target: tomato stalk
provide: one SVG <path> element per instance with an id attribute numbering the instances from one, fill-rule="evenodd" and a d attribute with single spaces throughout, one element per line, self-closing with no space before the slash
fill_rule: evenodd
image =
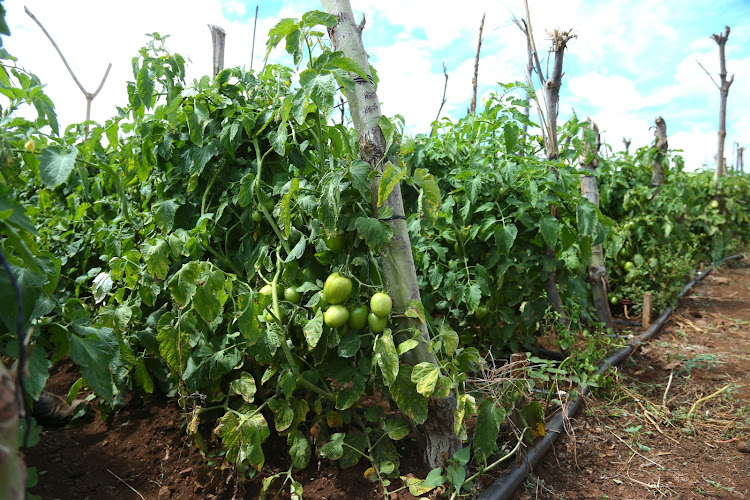
<path id="1" fill-rule="evenodd" d="M 259 194 L 259 184 L 261 177 L 263 160 L 273 149 L 269 148 L 262 156 L 260 152 L 260 146 L 257 138 L 253 138 L 253 144 L 256 154 L 257 164 L 256 177 L 254 187 L 254 192 L 257 204 L 257 206 L 264 215 L 269 224 L 274 231 L 287 254 L 290 254 L 290 249 L 286 240 L 265 206 L 261 201 Z"/>

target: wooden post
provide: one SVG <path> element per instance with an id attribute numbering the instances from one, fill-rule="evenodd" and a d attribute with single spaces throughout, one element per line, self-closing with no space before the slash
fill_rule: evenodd
<path id="1" fill-rule="evenodd" d="M 475 114 L 476 108 L 477 87 L 478 83 L 478 73 L 480 53 L 481 52 L 482 36 L 485 18 L 485 14 L 484 13 L 480 25 L 477 50 L 475 61 L 474 74 L 472 81 L 473 89 L 472 97 L 469 110 L 468 109 L 469 114 Z"/>
<path id="2" fill-rule="evenodd" d="M 18 421 L 19 411 L 16 387 L 12 377 L 0 360 L 0 498 L 11 500 L 21 500 L 25 498 L 26 470 L 22 457 L 18 449 Z"/>
<path id="3" fill-rule="evenodd" d="M 592 300 L 595 306 L 598 320 L 608 328 L 612 328 L 612 319 L 608 297 L 609 281 L 604 255 L 603 246 L 599 244 L 592 247 L 590 260 L 588 264 L 588 272 L 592 293 Z M 580 175 L 581 195 L 597 206 L 601 205 L 595 172 L 599 162 L 597 155 L 601 145 L 601 138 L 598 127 L 591 118 L 587 118 L 588 124 L 583 130 L 584 138 L 587 130 L 592 130 L 596 136 L 594 144 L 585 143 L 583 153 L 578 160 L 581 168 L 590 172 L 589 175 Z"/>
<path id="4" fill-rule="evenodd" d="M 651 325 L 652 321 L 653 309 L 653 292 L 645 292 L 643 300 L 642 325 L 643 329 L 647 329 Z"/>
<path id="5" fill-rule="evenodd" d="M 656 146 L 658 150 L 654 160 L 651 185 L 655 187 L 660 187 L 664 182 L 664 167 L 663 162 L 666 156 L 668 147 L 666 123 L 661 116 L 655 119 L 655 126 Z"/>
<path id="6" fill-rule="evenodd" d="M 625 154 L 628 155 L 629 153 L 629 148 L 631 144 L 631 138 L 627 138 L 623 137 L 623 140 L 622 138 L 625 148 Z"/>
<path id="7" fill-rule="evenodd" d="M 208 25 L 212 37 L 213 59 L 213 77 L 215 78 L 218 74 L 218 73 L 224 69 L 224 54 L 226 33 L 224 29 L 216 25 Z"/>
<path id="8" fill-rule="evenodd" d="M 716 158 L 717 164 L 713 182 L 717 182 L 719 177 L 727 174 L 724 158 L 724 148 L 726 133 L 726 116 L 728 92 L 731 85 L 733 83 L 734 75 L 727 79 L 727 71 L 725 57 L 725 47 L 730 31 L 730 27 L 725 25 L 725 33 L 712 35 L 713 40 L 719 45 L 720 67 L 720 85 L 715 85 L 719 88 L 720 94 L 720 109 L 718 139 L 718 150 Z"/>

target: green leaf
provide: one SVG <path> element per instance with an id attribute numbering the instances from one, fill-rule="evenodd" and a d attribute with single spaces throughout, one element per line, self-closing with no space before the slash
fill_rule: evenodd
<path id="1" fill-rule="evenodd" d="M 147 265 L 148 270 L 152 275 L 160 280 L 166 279 L 169 269 L 170 264 L 169 259 L 170 249 L 168 244 L 163 238 L 156 238 L 142 243 L 141 248 L 141 253 Z"/>
<path id="2" fill-rule="evenodd" d="M 508 254 L 513 245 L 517 235 L 518 231 L 514 224 L 508 224 L 506 225 L 498 225 L 495 230 L 494 234 L 496 243 L 498 247 L 498 251 L 503 254 Z"/>
<path id="3" fill-rule="evenodd" d="M 158 343 L 160 355 L 173 373 L 182 373 L 186 356 L 181 355 L 181 346 L 188 346 L 188 337 L 187 332 L 182 331 L 176 327 L 176 315 L 171 311 L 164 314 L 159 318 L 157 326 L 157 334 L 156 338 Z"/>
<path id="4" fill-rule="evenodd" d="M 336 408 L 341 411 L 346 410 L 351 407 L 357 402 L 358 402 L 365 390 L 365 377 L 358 373 L 355 376 L 352 382 L 344 383 L 343 388 L 336 393 Z"/>
<path id="5" fill-rule="evenodd" d="M 292 200 L 299 187 L 299 178 L 295 177 L 290 183 L 288 192 L 283 196 L 280 205 L 280 218 L 283 226 L 284 236 L 288 238 L 290 234 L 292 225 L 292 212 L 291 208 Z"/>
<path id="6" fill-rule="evenodd" d="M 372 249 L 377 249 L 389 242 L 393 235 L 393 231 L 389 224 L 383 221 L 369 217 L 358 217 L 355 221 L 355 226 L 360 237 L 364 238 L 368 246 Z"/>
<path id="7" fill-rule="evenodd" d="M 355 159 L 349 166 L 348 171 L 353 185 L 359 192 L 363 198 L 369 198 L 370 194 L 369 187 L 369 181 L 370 165 L 362 160 L 360 159 Z"/>
<path id="8" fill-rule="evenodd" d="M 581 198 L 577 208 L 577 223 L 579 231 L 582 235 L 591 237 L 596 230 L 598 221 L 598 211 L 595 205 L 585 198 Z"/>
<path id="9" fill-rule="evenodd" d="M 306 91 L 310 98 L 319 109 L 327 111 L 332 110 L 334 103 L 334 98 L 337 88 L 337 82 L 332 74 L 318 74 L 313 70 L 307 69 L 300 74 L 300 84 Z"/>
<path id="10" fill-rule="evenodd" d="M 146 109 L 150 109 L 152 106 L 152 101 L 154 89 L 154 85 L 153 74 L 148 66 L 143 66 L 139 71 L 137 75 L 136 82 L 138 93 Z"/>
<path id="11" fill-rule="evenodd" d="M 302 432 L 296 429 L 293 433 L 290 433 L 287 439 L 287 444 L 289 447 L 289 453 L 294 467 L 300 470 L 305 469 L 309 463 L 311 456 L 311 448 L 309 442 Z"/>
<path id="12" fill-rule="evenodd" d="M 127 331 L 127 325 L 129 324 L 132 317 L 132 309 L 128 306 L 124 304 L 118 306 L 114 313 L 115 324 L 119 332 Z"/>
<path id="13" fill-rule="evenodd" d="M 235 394 L 239 395 L 248 403 L 252 403 L 256 392 L 256 387 L 255 380 L 252 375 L 246 372 L 242 372 L 239 377 L 231 382 L 229 388 L 230 394 Z"/>
<path id="14" fill-rule="evenodd" d="M 285 152 L 285 148 L 288 136 L 287 129 L 287 125 L 283 120 L 277 129 L 269 134 L 270 142 L 272 147 L 275 152 L 281 156 L 284 156 Z"/>
<path id="15" fill-rule="evenodd" d="M 317 345 L 323 333 L 323 312 L 321 307 L 316 313 L 314 317 L 306 323 L 302 330 L 307 341 L 309 350 L 313 350 Z"/>
<path id="16" fill-rule="evenodd" d="M 550 248 L 555 249 L 560 229 L 557 219 L 551 215 L 546 215 L 541 219 L 540 228 L 544 241 Z"/>
<path id="17" fill-rule="evenodd" d="M 229 411 L 217 421 L 217 425 L 213 433 L 221 439 L 222 444 L 226 450 L 226 459 L 231 463 L 236 464 L 241 471 L 246 471 L 250 465 L 258 471 L 263 467 L 265 460 L 262 448 L 262 444 L 270 435 L 267 423 L 255 405 L 245 405 L 238 411 Z"/>
<path id="18" fill-rule="evenodd" d="M 418 341 L 414 339 L 407 339 L 399 344 L 397 348 L 397 352 L 399 356 L 403 355 L 404 353 L 408 352 L 413 349 L 419 345 Z"/>
<path id="19" fill-rule="evenodd" d="M 438 218 L 440 207 L 442 203 L 441 194 L 439 186 L 433 175 L 424 169 L 419 168 L 414 171 L 413 180 L 420 189 L 418 201 L 418 209 L 422 217 L 422 221 L 423 227 L 428 228 L 433 226 Z"/>
<path id="20" fill-rule="evenodd" d="M 42 151 L 39 157 L 39 170 L 42 182 L 48 187 L 53 189 L 63 183 L 66 182 L 74 166 L 78 151 L 74 146 L 65 151 L 56 146 L 49 146 Z"/>
<path id="21" fill-rule="evenodd" d="M 342 457 L 343 453 L 343 445 L 345 434 L 343 433 L 334 433 L 331 437 L 331 439 L 321 447 L 320 452 L 322 456 L 331 460 L 337 460 Z"/>
<path id="22" fill-rule="evenodd" d="M 386 386 L 390 387 L 394 382 L 399 372 L 399 360 L 398 355 L 393 338 L 389 330 L 388 330 L 376 338 L 374 345 L 374 358 L 381 369 Z"/>
<path id="23" fill-rule="evenodd" d="M 360 334 L 354 331 L 351 331 L 342 338 L 337 347 L 338 356 L 342 358 L 349 358 L 354 357 L 359 350 L 362 341 Z"/>
<path id="24" fill-rule="evenodd" d="M 192 261 L 183 265 L 181 269 L 173 275 L 168 284 L 172 297 L 178 303 L 181 308 L 185 308 L 188 304 L 196 292 L 197 288 L 197 284 L 200 274 L 200 266 L 198 261 Z"/>
<path id="25" fill-rule="evenodd" d="M 367 445 L 367 438 L 365 434 L 361 432 L 350 432 L 345 437 L 344 442 L 347 446 L 343 448 L 344 452 L 342 456 L 339 460 L 339 464 L 343 470 L 344 469 L 354 466 L 361 460 L 366 453 Z"/>
<path id="26" fill-rule="evenodd" d="M 204 321 L 210 326 L 214 326 L 214 323 L 221 312 L 228 296 L 225 290 L 225 277 L 223 272 L 215 269 L 206 276 L 201 276 L 205 280 L 202 285 L 198 287 L 193 298 L 195 309 Z"/>
<path id="27" fill-rule="evenodd" d="M 299 259 L 303 256 L 305 251 L 307 240 L 305 236 L 303 235 L 291 250 L 289 254 L 284 261 L 288 263 Z"/>
<path id="28" fill-rule="evenodd" d="M 475 458 L 480 462 L 485 462 L 495 450 L 500 427 L 505 417 L 505 409 L 497 405 L 491 398 L 487 398 L 479 405 L 474 438 Z"/>
<path id="29" fill-rule="evenodd" d="M 98 328 L 79 322 L 75 322 L 71 325 L 74 332 L 68 332 L 69 353 L 72 360 L 81 367 L 81 373 L 85 381 L 97 394 L 111 404 L 113 397 L 113 382 L 112 375 L 116 360 L 119 354 L 119 344 L 113 330 L 109 328 Z"/>
<path id="30" fill-rule="evenodd" d="M 209 115 L 208 109 L 203 104 L 196 102 L 194 110 L 186 112 L 190 139 L 195 145 L 202 146 L 203 144 L 204 131 L 208 123 Z"/>
<path id="31" fill-rule="evenodd" d="M 404 313 L 407 317 L 418 319 L 421 323 L 425 323 L 425 315 L 424 306 L 421 301 L 414 299 L 415 300 L 410 300 L 408 304 Z"/>
<path id="32" fill-rule="evenodd" d="M 435 389 L 439 375 L 439 371 L 437 367 L 431 363 L 427 362 L 421 362 L 414 366 L 411 376 L 411 381 L 415 383 L 417 392 L 427 397 L 431 396 Z"/>
<path id="33" fill-rule="evenodd" d="M 399 183 L 406 177 L 407 173 L 406 169 L 401 169 L 388 162 L 386 165 L 381 177 L 378 190 L 378 207 L 382 206 L 388 197 Z"/>
<path id="34" fill-rule="evenodd" d="M 428 399 L 417 392 L 416 385 L 411 379 L 412 367 L 405 365 L 400 367 L 398 374 L 394 382 L 390 388 L 390 393 L 400 410 L 406 415 L 418 424 L 423 424 L 427 417 L 427 411 Z"/>
<path id="35" fill-rule="evenodd" d="M 249 171 L 248 173 L 244 175 L 240 181 L 240 190 L 238 196 L 238 204 L 242 207 L 246 207 L 253 201 L 254 197 L 254 193 L 253 191 L 254 187 L 255 175 Z"/>
<path id="36" fill-rule="evenodd" d="M 385 420 L 385 431 L 390 438 L 397 441 L 402 439 L 409 435 L 411 428 L 408 421 L 403 417 L 397 417 L 395 418 L 389 418 Z"/>
<path id="37" fill-rule="evenodd" d="M 38 400 L 41 393 L 44 388 L 49 377 L 49 370 L 52 365 L 48 358 L 47 351 L 38 343 L 33 346 L 30 357 L 28 359 L 28 374 L 24 379 L 24 387 L 29 396 L 34 400 Z"/>
<path id="38" fill-rule="evenodd" d="M 340 200 L 341 192 L 341 173 L 337 172 L 330 172 L 324 176 L 320 184 L 320 204 L 318 209 L 319 217 L 324 226 L 329 233 L 335 233 L 337 223 L 341 214 L 341 204 Z"/>
<path id="39" fill-rule="evenodd" d="M 452 356 L 455 352 L 458 346 L 459 342 L 459 336 L 457 332 L 456 332 L 445 323 L 441 323 L 437 330 L 438 335 L 443 343 L 443 348 L 448 356 Z"/>
<path id="40" fill-rule="evenodd" d="M 514 124 L 516 123 L 508 122 L 503 126 L 503 136 L 507 153 L 513 153 L 517 147 L 518 141 L 518 127 Z"/>
<path id="41" fill-rule="evenodd" d="M 335 15 L 316 10 L 305 12 L 302 17 L 302 25 L 311 28 L 317 25 L 323 25 L 329 28 L 336 26 L 338 19 Z"/>

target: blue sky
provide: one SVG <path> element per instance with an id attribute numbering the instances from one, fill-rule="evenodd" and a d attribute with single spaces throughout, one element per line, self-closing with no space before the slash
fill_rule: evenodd
<path id="1" fill-rule="evenodd" d="M 710 37 L 729 24 L 732 29 L 727 46 L 727 68 L 736 77 L 729 94 L 726 155 L 731 164 L 733 143 L 750 144 L 750 115 L 746 96 L 750 95 L 750 0 L 665 0 L 657 3 L 652 0 L 530 0 L 531 18 L 541 56 L 549 46 L 544 32 L 559 28 L 577 33 L 566 54 L 559 116 L 564 120 L 574 111 L 581 117 L 592 116 L 615 151 L 623 148 L 622 136 L 632 138 L 634 147 L 651 143 L 653 120 L 661 114 L 668 124 L 670 147 L 684 150 L 687 166 L 691 171 L 707 164 L 713 169 L 717 138 L 719 92 L 696 60 L 718 79 L 718 47 Z M 523 1 L 382 0 L 371 2 L 351 0 L 355 15 L 368 18 L 363 40 L 381 79 L 379 93 L 384 113 L 404 115 L 408 132 L 427 132 L 439 106 L 444 84 L 441 64 L 445 63 L 450 77 L 443 115 L 460 119 L 468 107 L 479 23 L 484 12 L 486 17 L 479 73 L 479 95 L 484 97 L 500 83 L 524 79 L 525 41 L 511 18 L 523 16 Z M 169 47 L 192 61 L 187 72 L 191 79 L 211 71 L 210 34 L 205 24 L 217 24 L 227 30 L 226 66 L 249 65 L 255 7 L 260 6 L 254 63 L 263 59 L 267 31 L 282 17 L 297 17 L 308 10 L 322 8 L 318 1 L 300 0 L 245 2 L 234 0 L 131 0 L 127 2 L 84 0 L 30 0 L 25 4 L 39 18 L 57 42 L 87 90 L 96 89 L 109 62 L 114 66 L 102 92 L 93 103 L 92 118 L 102 121 L 126 102 L 125 81 L 131 79 L 130 60 L 147 39 L 144 33 L 170 34 Z M 18 2 L 5 2 L 11 34 L 4 46 L 48 85 L 47 91 L 56 103 L 62 124 L 84 120 L 85 102 L 51 45 Z M 277 51 L 270 58 L 283 61 L 283 52 Z"/>

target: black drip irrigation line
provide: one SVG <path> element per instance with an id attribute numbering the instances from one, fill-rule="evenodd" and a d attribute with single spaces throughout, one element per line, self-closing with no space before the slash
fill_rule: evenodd
<path id="1" fill-rule="evenodd" d="M 554 415 L 547 425 L 545 435 L 535 444 L 526 450 L 526 456 L 518 464 L 494 481 L 480 496 L 479 500 L 507 500 L 522 483 L 526 477 L 541 460 L 564 429 L 565 422 L 576 414 L 583 402 L 583 397 L 589 394 L 591 389 L 587 386 L 582 386 L 579 391 L 581 394 L 577 396 L 559 412 Z M 647 341 L 663 326 L 673 313 L 673 306 L 668 306 L 661 316 L 644 332 L 630 341 L 626 346 L 613 353 L 598 364 L 597 374 L 602 374 L 612 367 L 617 365 L 632 354 L 639 346 Z M 678 296 L 679 301 L 692 287 L 707 276 L 716 266 L 710 265 L 707 269 L 692 280 L 684 287 Z M 723 259 L 716 264 L 720 265 L 730 260 L 742 258 L 743 254 L 738 254 Z"/>

